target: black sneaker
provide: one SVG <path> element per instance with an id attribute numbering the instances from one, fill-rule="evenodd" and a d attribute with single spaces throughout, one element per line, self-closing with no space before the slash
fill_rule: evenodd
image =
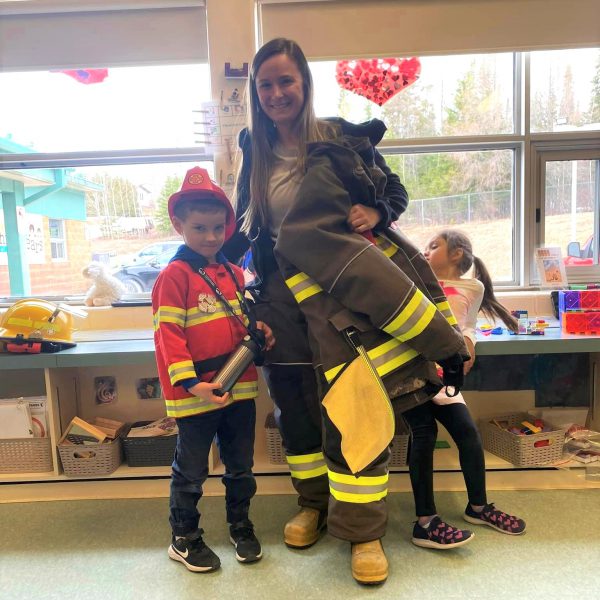
<path id="1" fill-rule="evenodd" d="M 216 570 L 220 567 L 220 558 L 204 543 L 202 538 L 203 530 L 199 529 L 194 533 L 184 537 L 177 538 L 173 536 L 171 545 L 168 550 L 168 554 L 171 559 L 181 562 L 185 565 L 188 570 L 195 572 L 208 572 Z"/>
<path id="2" fill-rule="evenodd" d="M 262 558 L 262 551 L 260 543 L 254 533 L 254 526 L 250 520 L 247 519 L 230 525 L 230 540 L 236 549 L 236 558 L 239 562 L 248 563 L 256 562 Z"/>

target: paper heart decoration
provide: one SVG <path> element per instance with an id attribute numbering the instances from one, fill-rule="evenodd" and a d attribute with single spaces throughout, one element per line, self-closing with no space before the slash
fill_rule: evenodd
<path id="1" fill-rule="evenodd" d="M 418 80 L 421 68 L 420 60 L 415 57 L 407 58 L 397 58 L 346 60 L 338 61 L 336 65 L 336 80 L 342 88 L 365 97 L 380 106 L 411 84 Z"/>

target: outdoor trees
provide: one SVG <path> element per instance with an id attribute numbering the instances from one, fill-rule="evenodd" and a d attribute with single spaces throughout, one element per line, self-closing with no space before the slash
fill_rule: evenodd
<path id="1" fill-rule="evenodd" d="M 156 204 L 155 221 L 156 227 L 159 232 L 167 234 L 172 232 L 172 227 L 167 208 L 168 200 L 172 194 L 180 190 L 183 179 L 181 176 L 167 176 Z"/>

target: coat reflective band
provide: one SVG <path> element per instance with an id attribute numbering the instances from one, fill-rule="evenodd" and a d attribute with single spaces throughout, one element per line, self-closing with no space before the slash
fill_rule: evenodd
<path id="1" fill-rule="evenodd" d="M 174 385 L 179 381 L 185 379 L 194 378 L 196 377 L 196 373 L 193 362 L 191 360 L 181 361 L 182 362 L 171 363 L 168 367 L 168 371 L 170 379 L 172 385 Z"/>
<path id="2" fill-rule="evenodd" d="M 357 477 L 350 475 L 341 474 L 328 470 L 329 485 L 331 494 L 336 500 L 351 503 L 362 504 L 381 500 L 388 494 L 388 474 L 372 477 L 365 476 Z"/>
<path id="3" fill-rule="evenodd" d="M 297 302 L 300 303 L 304 300 L 323 291 L 321 287 L 311 278 L 306 274 L 301 272 L 286 280 L 286 284 L 293 294 Z"/>
<path id="4" fill-rule="evenodd" d="M 384 331 L 393 337 L 401 341 L 407 341 L 419 335 L 431 322 L 436 312 L 436 308 L 419 289 L 414 288 L 414 295 L 405 307 L 390 323 L 383 328 Z"/>
<path id="5" fill-rule="evenodd" d="M 437 309 L 443 314 L 447 321 L 451 325 L 456 325 L 458 324 L 457 320 L 453 314 L 450 305 L 448 301 L 444 301 L 436 304 Z"/>
<path id="6" fill-rule="evenodd" d="M 420 354 L 417 351 L 402 343 L 392 339 L 367 351 L 369 358 L 376 369 L 379 376 L 383 377 L 393 371 L 412 360 Z M 324 372 L 327 382 L 330 383 L 347 363 L 343 363 Z"/>
<path id="7" fill-rule="evenodd" d="M 396 254 L 398 250 L 397 246 L 385 238 L 378 235 L 375 236 L 375 240 L 377 248 L 383 252 L 389 259 Z"/>
<path id="8" fill-rule="evenodd" d="M 220 409 L 231 404 L 236 401 L 244 400 L 254 398 L 258 395 L 258 385 L 257 381 L 237 382 L 231 392 L 230 398 L 225 405 L 218 405 L 213 402 L 194 396 L 182 399 L 166 400 L 167 415 L 176 418 L 189 416 Z"/>
<path id="9" fill-rule="evenodd" d="M 322 452 L 304 455 L 287 455 L 286 458 L 290 471 L 291 477 L 298 479 L 308 479 L 327 474 L 327 469 L 323 453 Z"/>

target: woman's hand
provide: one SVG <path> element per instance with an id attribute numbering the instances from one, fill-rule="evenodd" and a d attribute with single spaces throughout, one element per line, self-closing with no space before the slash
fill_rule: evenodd
<path id="1" fill-rule="evenodd" d="M 357 233 L 363 233 L 373 229 L 378 224 L 381 219 L 381 215 L 377 209 L 360 204 L 356 204 L 351 207 L 348 218 L 348 222 L 353 231 Z"/>
<path id="2" fill-rule="evenodd" d="M 267 324 L 261 321 L 256 321 L 256 328 L 264 332 L 265 338 L 265 350 L 271 350 L 275 343 L 275 338 L 271 329 Z"/>
<path id="3" fill-rule="evenodd" d="M 228 391 L 221 396 L 214 395 L 213 391 L 220 388 L 220 383 L 201 382 L 189 388 L 188 391 L 194 395 L 208 401 L 221 405 L 226 403 L 229 399 L 230 395 Z"/>

